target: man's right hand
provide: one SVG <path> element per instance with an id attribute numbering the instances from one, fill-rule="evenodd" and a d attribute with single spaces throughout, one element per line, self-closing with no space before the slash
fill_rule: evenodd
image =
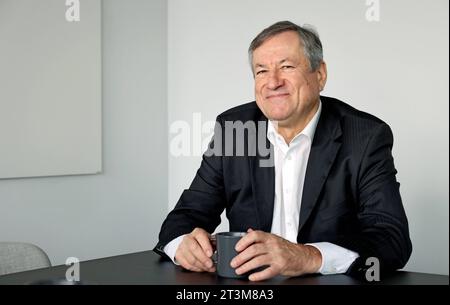
<path id="1" fill-rule="evenodd" d="M 184 268 L 191 271 L 200 272 L 214 272 L 215 268 L 213 262 L 211 258 L 213 253 L 213 248 L 210 241 L 210 234 L 203 229 L 199 228 L 195 228 L 190 234 L 185 235 L 177 250 L 175 254 L 175 260 Z"/>

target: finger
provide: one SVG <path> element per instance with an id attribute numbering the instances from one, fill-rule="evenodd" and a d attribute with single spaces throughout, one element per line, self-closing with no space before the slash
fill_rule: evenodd
<path id="1" fill-rule="evenodd" d="M 203 271 L 203 268 L 201 268 L 201 263 L 199 266 L 197 262 L 197 261 L 193 255 L 191 253 L 187 252 L 186 252 L 183 258 L 184 258 L 185 262 L 185 268 L 189 270 L 199 272 Z"/>
<path id="2" fill-rule="evenodd" d="M 188 262 L 188 261 L 184 256 L 180 255 L 178 259 L 177 257 L 177 260 L 181 267 L 182 267 L 187 270 L 192 271 L 199 272 L 203 271 L 200 268 L 196 267 Z"/>
<path id="3" fill-rule="evenodd" d="M 243 250 L 252 244 L 258 242 L 264 242 L 266 238 L 267 233 L 260 231 L 253 231 L 253 230 L 249 233 L 248 233 L 241 238 L 236 245 L 234 249 L 238 252 L 244 251 Z"/>
<path id="4" fill-rule="evenodd" d="M 192 233 L 183 238 L 183 240 L 178 249 L 174 258 L 186 269 L 194 271 L 206 271 L 211 268 L 207 266 L 203 266 L 203 263 L 199 262 L 194 252 L 198 248 L 201 252 L 201 248 L 194 237 L 192 235 Z"/>
<path id="5" fill-rule="evenodd" d="M 211 273 L 212 273 L 216 272 L 216 268 L 214 267 L 211 268 L 207 270 L 207 271 Z"/>
<path id="6" fill-rule="evenodd" d="M 256 268 L 269 264 L 269 259 L 267 255 L 260 255 L 253 258 L 238 268 L 236 269 L 236 273 L 240 275 L 248 272 Z"/>
<path id="7" fill-rule="evenodd" d="M 268 279 L 278 275 L 278 273 L 274 267 L 271 266 L 259 272 L 253 273 L 249 276 L 249 280 L 252 281 L 260 281 Z"/>
<path id="8" fill-rule="evenodd" d="M 262 255 L 267 253 L 266 248 L 260 243 L 256 243 L 258 244 L 253 244 L 245 249 L 232 259 L 231 263 L 231 267 L 236 268 L 237 268 L 246 262 L 257 256 Z"/>
<path id="9" fill-rule="evenodd" d="M 190 252 L 195 258 L 198 261 L 204 266 L 205 270 L 209 269 L 209 268 L 213 267 L 213 263 L 211 259 L 205 253 L 203 249 L 197 241 L 196 239 L 195 242 L 196 243 L 191 244 L 190 248 Z"/>
<path id="10" fill-rule="evenodd" d="M 194 253 L 190 252 L 187 252 L 185 256 L 186 259 L 189 265 L 199 269 L 199 271 L 209 271 L 211 267 L 213 267 L 214 266 L 209 267 L 203 264 L 203 262 L 196 257 Z"/>
<path id="11" fill-rule="evenodd" d="M 201 247 L 203 251 L 206 255 L 207 257 L 211 257 L 213 253 L 213 249 L 210 241 L 209 234 L 205 231 L 195 235 L 194 237 L 197 241 Z"/>

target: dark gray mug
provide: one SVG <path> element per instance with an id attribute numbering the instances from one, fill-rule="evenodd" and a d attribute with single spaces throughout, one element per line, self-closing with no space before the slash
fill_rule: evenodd
<path id="1" fill-rule="evenodd" d="M 211 238 L 213 243 L 216 247 L 216 252 L 214 253 L 213 260 L 216 266 L 217 274 L 222 277 L 233 278 L 245 278 L 249 275 L 245 274 L 241 275 L 236 274 L 235 269 L 230 266 L 231 261 L 238 253 L 235 249 L 237 242 L 247 233 L 243 232 L 221 232 L 211 236 Z"/>

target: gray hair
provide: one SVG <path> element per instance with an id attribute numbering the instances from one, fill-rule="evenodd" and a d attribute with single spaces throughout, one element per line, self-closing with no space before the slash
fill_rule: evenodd
<path id="1" fill-rule="evenodd" d="M 323 51 L 321 42 L 318 34 L 312 26 L 308 25 L 300 26 L 289 21 L 280 21 L 266 28 L 254 38 L 249 47 L 248 52 L 251 67 L 253 72 L 252 58 L 254 50 L 261 46 L 266 40 L 278 34 L 289 31 L 293 31 L 297 33 L 303 45 L 304 54 L 308 59 L 311 71 L 316 71 L 323 60 Z"/>

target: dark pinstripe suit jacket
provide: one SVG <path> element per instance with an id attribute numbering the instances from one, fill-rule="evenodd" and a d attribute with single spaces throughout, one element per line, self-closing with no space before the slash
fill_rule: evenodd
<path id="1" fill-rule="evenodd" d="M 359 253 L 360 257 L 349 270 L 349 274 L 357 276 L 364 274 L 367 267 L 365 263 L 368 257 L 379 258 L 382 272 L 402 268 L 409 258 L 412 250 L 407 221 L 400 195 L 392 154 L 393 136 L 388 125 L 372 115 L 359 111 L 336 99 L 322 96 L 322 111 L 316 130 L 309 157 L 303 191 L 297 241 L 301 243 L 328 241 Z M 212 233 L 220 222 L 220 214 L 225 208 L 231 231 L 245 231 L 249 228 L 270 232 L 273 213 L 275 177 L 273 167 L 261 167 L 258 162 L 264 157 L 247 155 L 242 157 L 216 156 L 204 156 L 200 167 L 189 189 L 184 191 L 176 206 L 168 215 L 162 226 L 158 243 L 154 250 L 163 255 L 162 248 L 175 237 L 190 232 L 198 226 Z M 259 122 L 267 120 L 254 102 L 228 110 L 217 117 L 217 121 L 223 126 L 225 121 Z M 265 137 L 266 145 L 271 145 Z"/>

